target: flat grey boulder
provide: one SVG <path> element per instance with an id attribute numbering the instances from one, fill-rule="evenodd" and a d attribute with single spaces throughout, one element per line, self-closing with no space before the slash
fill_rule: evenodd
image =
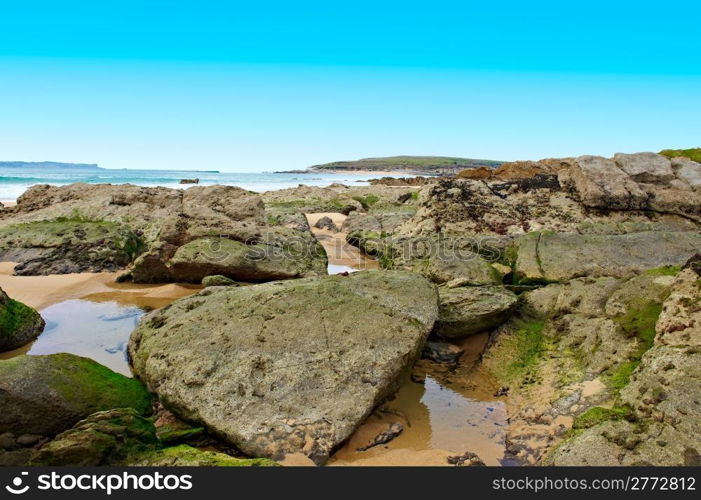
<path id="1" fill-rule="evenodd" d="M 134 371 L 170 410 L 185 421 L 200 424 L 249 455 L 279 459 L 289 453 L 302 453 L 321 464 L 377 406 L 398 388 L 400 380 L 419 355 L 439 312 L 435 286 L 415 273 L 388 271 L 368 271 L 342 276 L 281 281 L 245 287 L 211 288 L 147 315 L 131 336 L 129 348 Z"/>
<path id="2" fill-rule="evenodd" d="M 667 232 L 657 231 L 614 235 L 581 234 L 571 233 L 529 233 L 519 240 L 515 272 L 521 281 L 564 281 L 579 277 L 600 277 L 604 276 L 621 277 L 629 277 L 642 271 L 663 266 L 681 266 L 701 248 L 701 232 Z"/>
<path id="3" fill-rule="evenodd" d="M 518 299 L 514 293 L 499 286 L 484 286 L 477 287 L 441 288 L 439 292 L 440 301 L 439 310 L 439 318 L 436 325 L 436 333 L 442 337 L 448 339 L 464 337 L 482 332 L 496 327 L 507 320 L 512 309 L 516 306 Z"/>

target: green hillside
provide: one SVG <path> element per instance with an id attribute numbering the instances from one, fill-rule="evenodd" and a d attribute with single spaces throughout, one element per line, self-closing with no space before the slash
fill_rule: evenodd
<path id="1" fill-rule="evenodd" d="M 391 157 L 367 158 L 354 161 L 340 161 L 312 166 L 310 170 L 332 170 L 359 171 L 363 170 L 372 171 L 413 171 L 430 173 L 432 171 L 457 170 L 480 166 L 496 167 L 504 163 L 499 161 L 451 157 L 429 156 L 395 156 Z"/>

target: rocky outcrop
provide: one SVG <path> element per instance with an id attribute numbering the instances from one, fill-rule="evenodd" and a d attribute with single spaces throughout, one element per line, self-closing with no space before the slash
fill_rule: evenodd
<path id="1" fill-rule="evenodd" d="M 151 397 L 139 382 L 116 373 L 92 360 L 69 354 L 62 353 L 42 356 L 20 356 L 0 362 L 0 433 L 11 432 L 17 435 L 30 434 L 52 436 L 72 426 L 79 420 L 97 411 L 130 407 L 142 414 L 150 411 Z"/>
<path id="2" fill-rule="evenodd" d="M 229 186 L 197 186 L 184 190 L 130 186 L 73 184 L 59 187 L 43 185 L 34 186 L 19 198 L 17 206 L 0 214 L 0 258 L 19 262 L 15 273 L 28 275 L 113 270 L 135 263 L 131 275 L 135 282 L 199 281 L 209 274 L 221 274 L 233 279 L 259 281 L 325 274 L 326 261 L 324 251 L 309 231 L 268 225 L 262 199 L 244 190 Z"/>
<path id="3" fill-rule="evenodd" d="M 120 223 L 101 220 L 85 220 L 76 216 L 72 218 L 58 218 L 50 220 L 13 224 L 0 227 L 0 260 L 19 262 L 14 271 L 16 275 L 41 275 L 86 272 L 115 271 L 130 264 L 143 247 L 143 241 L 139 233 Z"/>
<path id="4" fill-rule="evenodd" d="M 414 273 L 367 271 L 344 276 L 277 282 L 246 287 L 211 288 L 146 316 L 130 339 L 129 350 L 135 372 L 173 413 L 187 421 L 202 424 L 211 432 L 233 444 L 249 455 L 279 458 L 288 453 L 304 453 L 318 463 L 324 462 L 332 451 L 350 435 L 375 406 L 395 391 L 401 377 L 418 357 L 438 314 L 436 291 L 428 281 Z M 316 321 L 309 321 L 309 311 L 320 311 Z"/>
<path id="5" fill-rule="evenodd" d="M 698 388 L 701 383 L 701 354 L 698 349 L 701 344 L 701 310 L 698 306 L 701 296 L 698 273 L 691 266 L 678 274 L 671 284 L 671 291 L 665 301 L 654 328 L 655 336 L 621 389 L 618 404 L 630 409 L 625 421 L 614 411 L 604 412 L 581 432 L 566 440 L 550 454 L 546 462 L 559 465 L 701 465 L 700 453 L 701 409 L 698 403 Z"/>
<path id="6" fill-rule="evenodd" d="M 515 294 L 501 287 L 492 286 L 476 287 L 469 286 L 456 288 L 439 288 L 439 315 L 435 331 L 439 336 L 449 339 L 464 337 L 495 328 L 507 320 L 518 300 Z"/>
<path id="7" fill-rule="evenodd" d="M 664 266 L 681 266 L 701 248 L 701 232 L 674 232 L 652 231 L 618 235 L 592 235 L 552 233 L 529 233 L 518 241 L 518 256 L 516 260 L 515 273 L 521 282 L 539 282 L 564 281 L 579 277 L 588 276 L 598 277 L 603 276 L 625 277 L 634 275 L 646 269 Z"/>
<path id="8" fill-rule="evenodd" d="M 655 324 L 673 285 L 677 268 L 664 267 L 646 271 L 629 279 L 609 277 L 573 279 L 565 283 L 550 284 L 522 294 L 518 308 L 507 322 L 492 333 L 489 347 L 482 357 L 479 372 L 496 380 L 499 386 L 508 388 L 510 426 L 507 435 L 507 457 L 519 463 L 537 464 L 549 459 L 570 432 L 580 434 L 602 420 L 613 419 L 619 422 L 630 417 L 630 412 L 620 400 L 620 392 L 631 381 L 631 373 L 651 349 L 655 332 Z"/>
<path id="9" fill-rule="evenodd" d="M 701 165 L 687 160 L 682 167 L 673 168 L 670 160 L 664 156 L 652 153 L 639 153 L 635 154 L 616 154 L 613 159 L 593 156 L 584 156 L 577 158 L 570 169 L 561 170 L 558 174 L 559 181 L 586 207 L 610 210 L 640 210 L 681 215 L 701 223 L 701 193 L 696 185 L 692 184 L 701 171 Z"/>
<path id="10" fill-rule="evenodd" d="M 22 346 L 34 339 L 44 330 L 45 323 L 41 316 L 33 309 L 18 301 L 12 299 L 0 288 L 0 352 L 12 350 Z"/>

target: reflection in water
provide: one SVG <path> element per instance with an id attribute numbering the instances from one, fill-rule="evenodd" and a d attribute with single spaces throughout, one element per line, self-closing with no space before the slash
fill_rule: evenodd
<path id="1" fill-rule="evenodd" d="M 505 403 L 493 396 L 494 389 L 492 381 L 474 379 L 472 370 L 487 342 L 488 334 L 474 335 L 459 344 L 465 351 L 458 366 L 453 369 L 425 360 L 420 360 L 414 368 L 412 378 L 407 377 L 396 395 L 377 410 L 359 427 L 346 444 L 331 458 L 330 465 L 448 465 L 447 457 L 474 451 L 488 465 L 499 465 L 504 458 L 507 426 L 507 409 Z M 359 451 L 395 421 L 404 425 L 404 431 L 389 443 L 363 451 Z"/>
<path id="2" fill-rule="evenodd" d="M 85 300 L 69 300 L 44 308 L 40 313 L 46 322 L 45 330 L 30 347 L 27 354 L 35 355 L 65 352 L 90 358 L 124 375 L 131 376 L 127 358 L 127 345 L 129 337 L 144 312 L 141 308 L 134 306 L 124 306 L 112 301 L 98 303 Z"/>
<path id="3" fill-rule="evenodd" d="M 425 392 L 421 400 L 428 410 L 432 432 L 430 438 L 431 447 L 455 451 L 471 451 L 480 450 L 484 456 L 483 460 L 487 460 L 493 449 L 499 449 L 504 446 L 506 429 L 505 423 L 507 418 L 505 405 L 502 401 L 481 401 L 467 397 L 447 387 L 443 386 L 431 377 L 427 376 L 424 384 Z"/>

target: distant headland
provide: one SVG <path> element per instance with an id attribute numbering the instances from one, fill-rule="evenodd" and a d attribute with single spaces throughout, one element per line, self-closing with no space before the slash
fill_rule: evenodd
<path id="1" fill-rule="evenodd" d="M 74 163 L 67 163 L 47 161 L 37 162 L 13 161 L 0 161 L 0 168 L 54 168 L 71 169 L 94 170 L 105 170 L 96 164 Z"/>
<path id="2" fill-rule="evenodd" d="M 465 169 L 483 166 L 495 168 L 501 165 L 503 161 L 453 157 L 431 156 L 394 156 L 390 157 L 367 158 L 353 161 L 339 161 L 312 166 L 304 170 L 283 171 L 275 173 L 307 173 L 330 172 L 403 172 L 426 175 L 451 174 Z"/>

